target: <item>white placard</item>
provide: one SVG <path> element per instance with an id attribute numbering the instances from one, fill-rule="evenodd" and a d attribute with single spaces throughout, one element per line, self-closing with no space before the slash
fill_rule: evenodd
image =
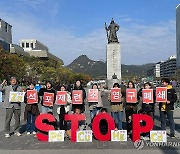
<path id="1" fill-rule="evenodd" d="M 111 141 L 127 141 L 127 130 L 111 130 Z"/>
<path id="2" fill-rule="evenodd" d="M 2 101 L 2 92 L 0 92 L 0 104 Z"/>
<path id="3" fill-rule="evenodd" d="M 167 142 L 167 136 L 166 131 L 158 131 L 152 130 L 154 131 L 150 131 L 150 141 L 153 142 Z"/>
<path id="4" fill-rule="evenodd" d="M 49 131 L 48 135 L 49 133 L 49 136 L 48 141 L 51 142 L 63 142 L 64 140 L 64 136 L 65 130 L 52 130 L 54 131 Z"/>
<path id="5" fill-rule="evenodd" d="M 9 102 L 24 102 L 24 98 L 25 92 L 12 92 L 11 90 L 9 97 Z"/>
<path id="6" fill-rule="evenodd" d="M 92 142 L 92 130 L 85 130 L 83 131 L 77 131 L 76 134 L 76 141 L 79 142 Z"/>

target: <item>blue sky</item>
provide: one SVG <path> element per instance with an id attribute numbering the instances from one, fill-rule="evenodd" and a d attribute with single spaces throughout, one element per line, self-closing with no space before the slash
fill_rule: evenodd
<path id="1" fill-rule="evenodd" d="M 143 64 L 153 62 L 157 62 L 161 60 L 165 60 L 170 56 L 176 54 L 176 19 L 175 8 L 180 2 L 180 0 L 99 0 L 5 0 L 0 0 L 0 18 L 1 18 L 9 23 L 13 26 L 13 42 L 18 44 L 19 39 L 28 38 L 33 38 L 37 39 L 44 44 L 48 46 L 50 52 L 63 59 L 65 65 L 67 65 L 80 55 L 85 54 L 90 58 L 94 60 L 106 60 L 106 43 L 107 45 L 106 33 L 104 29 L 104 22 L 110 23 L 112 16 L 120 26 L 120 30 L 118 32 L 118 36 L 121 43 L 122 59 L 122 64 Z"/>

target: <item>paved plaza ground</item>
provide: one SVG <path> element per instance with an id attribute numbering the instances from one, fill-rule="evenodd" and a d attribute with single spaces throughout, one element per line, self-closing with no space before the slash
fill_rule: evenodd
<path id="1" fill-rule="evenodd" d="M 129 153 L 136 152 L 140 145 L 144 147 L 142 149 L 138 151 L 138 153 L 142 153 L 143 151 L 147 153 L 153 153 L 151 152 L 162 153 L 169 153 L 173 151 L 173 154 L 180 153 L 180 108 L 176 108 L 174 114 L 176 126 L 176 138 L 172 139 L 168 137 L 168 143 L 179 143 L 179 146 L 171 146 L 173 145 L 165 146 L 159 146 L 151 144 L 147 144 L 151 142 L 145 141 L 139 145 L 137 145 L 135 149 L 135 146 L 129 137 L 127 142 L 114 142 L 110 141 L 106 142 L 101 142 L 94 139 L 92 143 L 72 143 L 67 139 L 66 138 L 64 142 L 54 143 L 47 143 L 38 141 L 36 137 L 32 135 L 26 136 L 26 132 L 21 135 L 23 136 L 18 137 L 14 135 L 13 135 L 9 138 L 5 138 L 4 135 L 4 126 L 5 114 L 5 110 L 6 109 L 2 108 L 2 102 L 0 105 L 0 150 L 1 148 L 0 154 L 3 153 L 32 153 L 43 153 L 43 154 L 52 152 L 53 153 L 87 153 L 105 153 L 103 154 L 110 153 L 118 153 L 122 152 L 125 153 Z M 156 105 L 155 120 L 155 128 L 156 130 L 160 129 L 160 121 L 159 114 L 157 106 Z M 109 110 L 110 104 L 107 100 L 107 96 L 106 94 L 103 98 L 103 101 L 105 108 L 106 106 Z M 86 112 L 85 112 L 87 119 L 87 123 L 90 123 L 90 118 L 89 113 L 88 106 L 86 103 Z M 22 106 L 22 113 L 21 117 L 23 120 L 24 103 Z M 21 122 L 23 126 L 25 122 L 22 120 Z M 169 128 L 167 128 L 167 134 L 169 134 Z M 57 117 L 57 114 L 55 113 L 56 109 L 54 109 L 55 116 Z M 124 129 L 125 127 L 125 122 L 123 123 Z M 12 119 L 12 126 L 14 122 Z M 124 118 L 123 121 L 124 121 L 126 120 Z M 30 151 L 33 150 L 35 151 Z"/>

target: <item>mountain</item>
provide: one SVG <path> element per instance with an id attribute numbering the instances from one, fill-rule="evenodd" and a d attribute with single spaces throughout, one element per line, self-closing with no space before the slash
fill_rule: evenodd
<path id="1" fill-rule="evenodd" d="M 90 59 L 85 55 L 82 55 L 80 56 L 74 60 L 71 64 L 67 66 L 69 68 L 73 71 L 78 73 L 82 73 L 92 75 L 90 76 L 94 77 L 106 76 L 106 63 L 105 63 L 101 61 L 94 61 Z"/>
<path id="2" fill-rule="evenodd" d="M 101 61 L 96 61 L 89 59 L 86 55 L 82 55 L 77 58 L 69 65 L 67 67 L 73 71 L 77 73 L 83 73 L 88 74 L 95 78 L 105 78 L 106 76 L 106 69 L 107 67 L 105 62 Z M 148 68 L 154 65 L 153 63 L 149 63 L 151 64 L 139 65 L 126 65 L 122 64 L 122 76 L 131 76 L 129 75 L 136 76 L 146 76 Z"/>

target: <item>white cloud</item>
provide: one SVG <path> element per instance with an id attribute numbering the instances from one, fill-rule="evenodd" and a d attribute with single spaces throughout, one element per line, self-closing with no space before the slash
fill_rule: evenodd
<path id="1" fill-rule="evenodd" d="M 51 52 L 64 60 L 65 64 L 69 64 L 71 62 L 81 54 L 86 54 L 90 58 L 97 60 L 104 59 L 105 61 L 106 55 L 106 45 L 107 41 L 106 37 L 106 33 L 103 27 L 103 22 L 102 25 L 102 29 L 95 29 L 90 33 L 83 36 L 78 36 L 74 33 L 72 33 L 72 28 L 67 32 L 68 26 L 66 30 L 58 29 L 45 30 L 38 24 L 38 20 L 32 17 L 31 16 L 32 20 L 27 20 L 26 16 L 22 15 L 17 18 L 11 14 L 11 16 L 7 13 L 0 11 L 1 18 L 8 21 L 13 27 L 13 39 L 14 43 L 18 43 L 19 39 L 28 38 L 33 38 L 37 39 L 44 44 L 48 46 Z M 128 20 L 128 27 L 124 24 L 120 25 L 121 27 L 118 33 L 119 39 L 121 43 L 122 55 L 122 63 L 127 64 L 141 64 L 153 62 L 158 62 L 158 61 L 167 59 L 171 55 L 175 54 L 176 50 L 175 41 L 175 21 L 164 21 L 151 25 L 147 25 L 139 24 L 133 21 Z M 125 16 L 125 18 L 129 18 Z"/>
<path id="2" fill-rule="evenodd" d="M 36 10 L 39 8 L 37 7 L 39 7 L 47 2 L 47 0 L 17 0 L 17 4 L 21 6 L 25 6 L 23 5 L 29 6 Z"/>

